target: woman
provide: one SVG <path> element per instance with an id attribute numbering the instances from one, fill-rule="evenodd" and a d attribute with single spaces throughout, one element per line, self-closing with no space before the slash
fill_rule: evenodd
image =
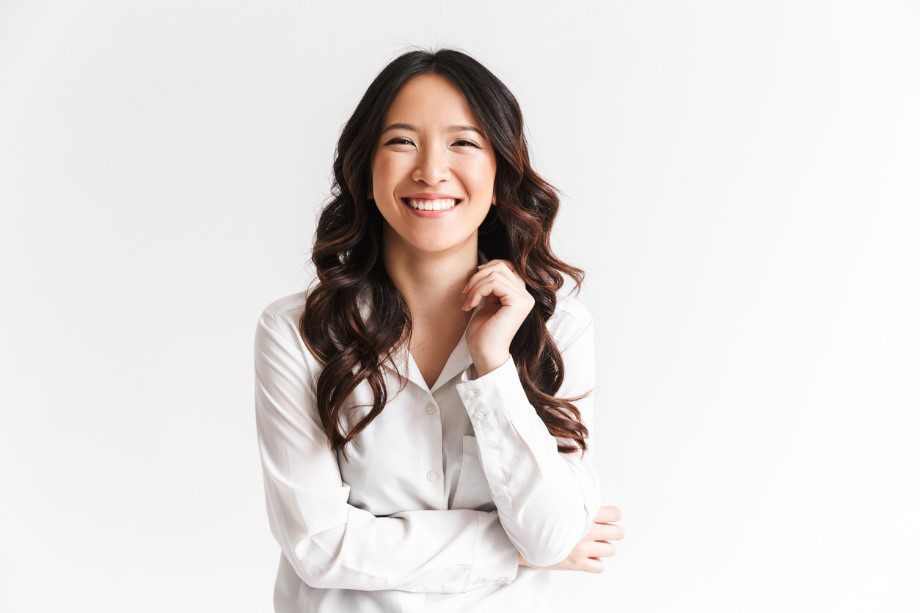
<path id="1" fill-rule="evenodd" d="M 342 131 L 334 164 L 333 198 L 320 214 L 312 256 L 319 281 L 311 289 L 273 301 L 261 315 L 255 340 L 257 430 L 271 532 L 282 549 L 275 588 L 275 610 L 284 612 L 469 611 L 549 611 L 546 594 L 552 570 L 598 572 L 623 534 L 616 507 L 602 506 L 587 440 L 593 420 L 594 330 L 592 314 L 575 297 L 557 295 L 565 272 L 580 286 L 584 272 L 553 257 L 549 233 L 558 208 L 558 195 L 529 166 L 520 108 L 511 92 L 479 62 L 456 50 L 413 51 L 396 58 L 375 78 Z"/>

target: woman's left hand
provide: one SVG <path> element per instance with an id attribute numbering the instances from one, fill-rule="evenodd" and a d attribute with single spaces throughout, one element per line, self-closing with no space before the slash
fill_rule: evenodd
<path id="1" fill-rule="evenodd" d="M 504 363 L 510 355 L 510 343 L 535 304 L 535 300 L 527 290 L 524 281 L 508 260 L 495 259 L 479 266 L 479 270 L 473 274 L 462 292 L 467 295 L 462 308 L 467 311 L 482 303 L 481 307 L 471 318 L 466 335 L 467 344 L 477 372 L 480 377 Z"/>

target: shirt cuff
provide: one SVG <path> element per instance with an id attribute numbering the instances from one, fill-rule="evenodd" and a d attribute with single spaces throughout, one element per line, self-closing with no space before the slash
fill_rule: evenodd
<path id="1" fill-rule="evenodd" d="M 515 579 L 519 570 L 518 551 L 509 538 L 500 522 L 498 514 L 494 512 L 476 511 L 479 527 L 474 547 L 470 573 L 467 580 L 466 591 L 492 584 L 506 585 Z"/>
<path id="2" fill-rule="evenodd" d="M 518 427 L 532 428 L 534 433 L 548 435 L 545 425 L 532 405 L 521 382 L 513 357 L 509 356 L 501 365 L 486 374 L 475 379 L 471 376 L 475 368 L 471 366 L 461 374 L 460 381 L 455 385 L 474 426 L 490 416 L 513 423 Z M 552 448 L 556 449 L 555 440 Z"/>
<path id="3" fill-rule="evenodd" d="M 518 490 L 526 496 L 537 487 L 540 475 L 554 472 L 549 465 L 559 461 L 558 444 L 530 402 L 519 376 L 513 359 L 510 355 L 500 366 L 476 379 L 471 379 L 472 367 L 463 372 L 459 382 L 455 385 L 470 419 L 481 450 L 483 469 L 490 485 L 496 507 L 505 516 L 514 514 Z M 509 477 L 519 462 L 535 461 L 537 466 L 526 474 L 533 474 L 533 480 L 523 484 L 518 477 L 514 487 Z"/>

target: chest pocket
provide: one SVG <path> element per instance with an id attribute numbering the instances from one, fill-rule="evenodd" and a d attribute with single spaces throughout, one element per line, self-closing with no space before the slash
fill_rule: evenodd
<path id="1" fill-rule="evenodd" d="M 462 450 L 460 468 L 457 488 L 451 508 L 463 508 L 484 511 L 492 511 L 496 509 L 482 466 L 479 448 L 475 436 L 471 435 L 464 435 L 462 441 Z"/>

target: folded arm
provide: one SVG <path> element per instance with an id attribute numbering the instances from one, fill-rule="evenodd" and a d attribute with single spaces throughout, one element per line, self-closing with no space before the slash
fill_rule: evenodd
<path id="1" fill-rule="evenodd" d="M 592 441 L 588 440 L 588 450 L 582 458 L 580 450 L 574 454 L 559 454 L 557 447 L 557 438 L 551 435 L 531 404 L 522 385 L 513 359 L 509 357 L 501 366 L 475 379 L 466 371 L 456 386 L 472 422 L 484 470 L 499 516 L 508 536 L 528 562 L 537 566 L 550 566 L 563 560 L 584 536 L 601 507 L 599 482 L 592 464 Z M 565 368 L 564 381 L 555 396 L 571 398 L 595 387 L 594 319 L 586 310 L 562 351 Z M 580 411 L 582 421 L 593 435 L 594 393 L 573 403 Z"/>
<path id="2" fill-rule="evenodd" d="M 463 592 L 487 583 L 511 581 L 518 572 L 517 551 L 501 524 L 496 511 L 486 512 L 467 509 L 406 511 L 380 517 L 348 503 L 350 485 L 343 483 L 335 452 L 330 449 L 319 418 L 308 353 L 294 325 L 271 312 L 263 312 L 255 333 L 255 403 L 257 434 L 270 529 L 288 561 L 303 581 L 313 587 L 370 590 L 392 589 L 419 592 Z"/>

